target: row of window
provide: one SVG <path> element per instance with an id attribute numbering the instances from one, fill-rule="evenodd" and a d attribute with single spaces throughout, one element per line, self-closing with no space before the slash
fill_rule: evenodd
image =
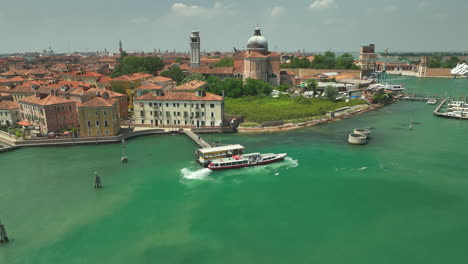
<path id="1" fill-rule="evenodd" d="M 0 112 L 0 117 L 4 115 L 7 117 L 8 117 L 9 113 L 10 112 Z M 18 115 L 18 111 L 13 112 L 17 115 Z"/>
<path id="2" fill-rule="evenodd" d="M 164 124 L 164 121 L 162 120 L 150 120 L 150 123 L 154 125 L 163 124 Z M 182 124 L 181 120 L 173 120 L 172 124 L 175 125 L 180 125 Z M 213 126 L 217 125 L 216 124 L 215 121 L 210 121 L 210 125 Z M 165 124 L 167 125 L 171 125 L 171 124 L 170 120 L 166 120 Z M 205 126 L 205 121 L 200 121 L 200 123 L 198 123 L 202 126 Z M 188 125 L 189 124 L 187 120 L 184 120 L 184 125 Z M 191 122 L 191 125 L 195 125 L 195 121 L 193 119 Z M 141 120 L 141 124 L 145 124 L 145 120 Z"/>
<path id="3" fill-rule="evenodd" d="M 198 108 L 205 108 L 205 104 L 204 103 L 200 104 L 196 103 L 191 103 L 190 105 L 193 109 L 193 107 Z M 162 107 L 162 103 L 151 103 L 151 102 L 147 104 L 149 105 L 147 106 L 152 107 Z M 176 107 L 179 108 L 181 104 L 179 103 L 172 103 L 172 107 Z M 210 108 L 215 108 L 215 104 L 210 104 Z M 185 108 L 187 108 L 188 104 L 186 103 L 184 103 L 183 106 Z M 168 107 L 169 107 L 170 103 L 166 103 L 165 106 Z M 145 105 L 142 103 L 140 103 L 140 107 L 142 107 Z"/>
<path id="4" fill-rule="evenodd" d="M 88 136 L 93 136 L 92 130 L 88 130 Z M 96 136 L 100 136 L 101 135 L 101 131 L 99 130 L 97 130 Z M 105 130 L 104 133 L 105 131 L 105 135 L 109 135 L 109 130 Z"/>
<path id="5" fill-rule="evenodd" d="M 104 125 L 105 127 L 109 126 L 108 120 L 104 120 Z M 92 126 L 92 122 L 88 120 L 87 123 L 88 127 L 91 127 Z M 98 120 L 95 121 L 96 126 L 100 127 L 98 126 L 100 126 L 100 121 Z"/>
<path id="6" fill-rule="evenodd" d="M 205 113 L 203 112 L 191 112 L 191 116 L 196 118 L 205 116 Z M 150 116 L 161 116 L 163 115 L 162 111 L 151 111 L 149 112 Z M 174 111 L 173 114 L 174 118 L 176 116 L 181 116 L 181 112 L 178 112 Z M 140 115 L 141 117 L 145 117 L 145 111 L 140 111 Z M 185 111 L 183 113 L 184 118 L 185 117 L 189 117 L 189 113 Z M 171 112 L 170 111 L 166 111 L 165 113 L 167 117 L 171 116 Z M 214 118 L 215 116 L 214 112 L 211 112 L 211 117 Z"/>

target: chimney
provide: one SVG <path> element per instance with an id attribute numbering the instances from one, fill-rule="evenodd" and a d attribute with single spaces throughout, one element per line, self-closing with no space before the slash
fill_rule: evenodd
<path id="1" fill-rule="evenodd" d="M 101 97 L 101 95 L 99 91 L 96 92 L 96 97 Z"/>
<path id="2" fill-rule="evenodd" d="M 102 95 L 102 98 L 107 99 L 109 99 L 109 94 L 106 92 L 105 91 Z"/>
<path id="3" fill-rule="evenodd" d="M 50 91 L 50 95 L 55 96 L 56 94 L 56 93 L 55 89 L 53 89 Z"/>

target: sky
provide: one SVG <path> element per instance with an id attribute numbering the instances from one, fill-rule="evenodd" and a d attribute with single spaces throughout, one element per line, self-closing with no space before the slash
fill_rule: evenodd
<path id="1" fill-rule="evenodd" d="M 0 53 L 39 51 L 50 46 L 56 52 L 83 51 L 101 51 L 106 49 L 111 52 L 118 51 L 118 41 L 122 40 L 125 51 L 151 51 L 155 49 L 189 51 L 189 33 L 194 29 L 200 30 L 202 50 L 213 51 L 230 51 L 235 47 L 239 49 L 245 48 L 247 41 L 258 24 L 262 29 L 262 34 L 268 39 L 270 51 L 292 51 L 303 50 L 311 52 L 328 51 L 358 51 L 361 45 L 374 43 L 379 51 L 387 48 L 391 51 L 468 51 L 468 35 L 465 31 L 468 6 L 468 1 L 462 0 L 261 0 L 121 0 L 18 0 L 12 1 L 0 0 Z"/>

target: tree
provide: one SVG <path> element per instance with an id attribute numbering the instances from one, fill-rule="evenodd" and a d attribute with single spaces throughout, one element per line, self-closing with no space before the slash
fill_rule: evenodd
<path id="1" fill-rule="evenodd" d="M 250 95 L 258 95 L 256 96 L 263 95 L 270 95 L 273 89 L 272 86 L 265 82 L 260 80 L 249 78 L 247 78 L 244 85 L 244 91 L 243 95 L 245 96 Z"/>
<path id="2" fill-rule="evenodd" d="M 288 91 L 291 87 L 290 85 L 286 84 L 282 84 L 276 88 L 278 89 L 276 90 L 283 92 L 288 92 Z"/>
<path id="3" fill-rule="evenodd" d="M 456 67 L 456 65 L 460 62 L 458 58 L 458 57 L 453 56 L 448 60 L 444 61 L 443 65 L 442 63 L 443 68 L 452 68 Z"/>
<path id="4" fill-rule="evenodd" d="M 354 64 L 354 57 L 349 53 L 345 53 L 343 54 L 337 58 L 336 65 L 336 69 L 356 69 L 360 68 Z"/>
<path id="5" fill-rule="evenodd" d="M 229 57 L 225 57 L 223 58 L 222 58 L 217 62 L 212 65 L 214 67 L 233 67 L 234 63 L 234 59 Z"/>
<path id="6" fill-rule="evenodd" d="M 188 75 L 182 80 L 181 84 L 189 82 L 193 80 L 198 80 L 206 82 L 206 78 L 201 74 L 197 73 L 193 73 Z"/>
<path id="7" fill-rule="evenodd" d="M 186 75 L 178 66 L 171 66 L 166 70 L 160 73 L 161 76 L 169 77 L 179 84 L 182 82 Z"/>
<path id="8" fill-rule="evenodd" d="M 428 61 L 428 68 L 440 68 L 442 64 L 441 59 L 441 57 L 439 56 L 431 56 Z"/>
<path id="9" fill-rule="evenodd" d="M 318 82 L 316 80 L 312 79 L 308 79 L 305 83 L 305 85 L 304 85 L 306 89 L 306 90 L 311 91 L 313 91 L 313 97 L 315 97 L 316 93 L 316 89 L 318 85 Z"/>
<path id="10" fill-rule="evenodd" d="M 164 66 L 163 61 L 158 57 L 133 57 L 124 57 L 121 62 L 117 64 L 110 76 L 114 78 L 122 75 L 135 73 L 142 72 L 153 74 L 156 72 L 161 70 Z"/>
<path id="11" fill-rule="evenodd" d="M 183 63 L 182 58 L 178 57 L 180 58 L 176 58 L 175 61 L 176 63 L 181 64 Z"/>
<path id="12" fill-rule="evenodd" d="M 325 98 L 330 101 L 335 101 L 338 95 L 338 89 L 334 86 L 329 85 L 329 86 L 326 87 L 324 93 L 325 91 Z"/>

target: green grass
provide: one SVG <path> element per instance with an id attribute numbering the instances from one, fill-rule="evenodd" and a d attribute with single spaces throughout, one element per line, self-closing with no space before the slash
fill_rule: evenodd
<path id="1" fill-rule="evenodd" d="M 225 98 L 225 109 L 226 113 L 234 115 L 243 115 L 246 123 L 260 123 L 270 121 L 285 121 L 302 122 L 314 119 L 313 117 L 323 116 L 326 112 L 348 106 L 353 106 L 361 104 L 365 104 L 365 100 L 352 100 L 346 103 L 345 101 L 332 102 L 319 98 L 314 98 L 308 99 L 300 97 L 294 99 L 287 97 L 274 98 L 268 97 L 245 97 L 241 98 Z"/>

